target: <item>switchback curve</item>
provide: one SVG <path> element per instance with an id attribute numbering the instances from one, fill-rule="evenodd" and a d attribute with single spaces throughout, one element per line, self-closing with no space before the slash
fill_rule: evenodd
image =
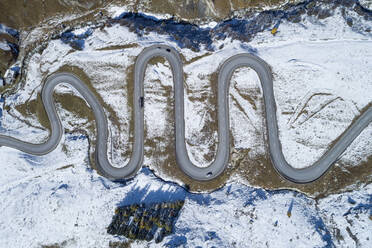
<path id="1" fill-rule="evenodd" d="M 241 54 L 233 56 L 224 62 L 220 69 L 218 77 L 218 107 L 218 147 L 215 159 L 210 166 L 203 168 L 193 165 L 188 156 L 185 141 L 183 65 L 179 54 L 174 48 L 163 45 L 154 45 L 143 50 L 137 58 L 135 66 L 134 83 L 134 140 L 133 149 L 130 161 L 126 166 L 119 168 L 112 166 L 108 160 L 107 153 L 108 126 L 104 110 L 94 95 L 82 81 L 72 74 L 66 73 L 57 73 L 47 78 L 42 91 L 42 101 L 51 124 L 51 134 L 47 141 L 41 144 L 31 144 L 11 137 L 0 135 L 0 146 L 8 146 L 30 154 L 39 155 L 47 154 L 56 148 L 60 141 L 63 130 L 60 120 L 56 112 L 53 97 L 54 88 L 61 83 L 68 83 L 77 90 L 89 104 L 94 113 L 97 130 L 97 137 L 95 154 L 98 170 L 106 177 L 112 180 L 119 180 L 133 176 L 142 165 L 143 158 L 144 130 L 144 117 L 143 102 L 144 96 L 143 83 L 146 66 L 151 58 L 159 56 L 165 57 L 171 65 L 174 85 L 175 112 L 176 158 L 178 164 L 184 173 L 196 180 L 205 181 L 215 178 L 223 172 L 228 163 L 229 157 L 229 110 L 228 105 L 229 85 L 232 74 L 238 67 L 250 67 L 258 74 L 263 90 L 270 155 L 275 169 L 287 180 L 297 183 L 309 183 L 321 177 L 341 155 L 352 142 L 369 124 L 372 120 L 372 107 L 363 113 L 344 133 L 338 140 L 319 160 L 309 167 L 302 169 L 295 169 L 285 160 L 280 143 L 277 123 L 276 108 L 271 70 L 264 60 L 250 54 Z"/>

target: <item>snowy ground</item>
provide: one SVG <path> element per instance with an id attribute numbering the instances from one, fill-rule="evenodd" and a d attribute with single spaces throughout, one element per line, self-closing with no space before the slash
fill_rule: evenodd
<path id="1" fill-rule="evenodd" d="M 128 70 L 144 47 L 157 43 L 163 43 L 176 47 L 185 59 L 185 114 L 187 144 L 191 160 L 200 166 L 208 165 L 216 147 L 217 133 L 204 131 L 213 121 L 210 112 L 215 110 L 208 97 L 214 94 L 209 75 L 217 71 L 220 64 L 232 55 L 253 51 L 272 67 L 281 141 L 286 159 L 296 168 L 308 167 L 325 152 L 329 144 L 339 136 L 372 100 L 372 36 L 354 32 L 337 13 L 336 15 L 320 22 L 309 18 L 300 24 L 282 22 L 275 37 L 269 31 L 258 34 L 250 44 L 228 39 L 213 42 L 216 51 L 212 53 L 203 48 L 199 53 L 180 48 L 166 36 L 153 33 L 140 37 L 119 25 L 94 30 L 85 40 L 83 49 L 79 51 L 59 40 L 52 40 L 41 54 L 35 52 L 27 66 L 27 80 L 23 89 L 7 99 L 12 115 L 2 109 L 3 104 L 0 100 L 0 130 L 2 134 L 37 143 L 45 139 L 48 134 L 42 127 L 35 115 L 24 116 L 13 107 L 37 98 L 43 79 L 65 65 L 82 69 L 89 78 L 91 84 L 106 104 L 107 116 L 116 115 L 119 126 L 110 118 L 109 123 L 111 136 L 109 153 L 114 164 L 121 166 L 128 162 L 131 149 L 129 128 L 131 115 L 127 84 L 130 76 Z M 243 247 L 247 244 L 257 247 L 293 247 L 372 246 L 372 189 L 371 185 L 361 185 L 359 190 L 327 197 L 317 201 L 292 191 L 267 191 L 242 185 L 246 182 L 241 176 L 239 182 L 230 182 L 223 188 L 209 194 L 192 194 L 173 183 L 166 183 L 157 178 L 146 168 L 125 185 L 112 183 L 97 175 L 89 166 L 88 139 L 84 134 L 67 132 L 60 146 L 50 154 L 40 157 L 31 156 L 5 147 L 0 148 L 1 165 L 5 167 L 0 176 L 0 247 L 38 247 L 42 245 L 65 242 L 66 247 L 105 247 L 109 241 L 118 239 L 107 234 L 106 230 L 117 204 L 185 199 L 185 205 L 175 226 L 175 234 L 166 238 L 160 245 L 174 247 L 178 244 L 187 247 Z M 233 75 L 230 88 L 230 123 L 235 149 L 251 149 L 249 155 L 254 158 L 265 154 L 265 130 L 259 81 L 255 72 L 243 67 Z M 145 81 L 145 111 L 146 139 L 155 141 L 158 150 L 164 152 L 157 156 L 146 156 L 144 163 L 164 179 L 179 182 L 177 178 L 168 178 L 154 165 L 165 158 L 169 129 L 169 106 L 171 97 L 172 77 L 169 63 L 158 61 L 148 66 Z M 347 167 L 357 166 L 372 155 L 372 126 L 371 123 L 353 143 L 339 161 Z M 69 129 L 89 127 L 89 121 L 59 107 L 59 112 L 64 126 Z M 58 92 L 73 93 L 68 87 L 58 87 Z M 84 34 L 87 29 L 74 31 L 76 35 Z M 143 247 L 144 243 L 133 243 L 133 247 Z M 145 146 L 145 150 L 150 151 L 152 146 Z"/>
<path id="2" fill-rule="evenodd" d="M 88 146 L 85 138 L 78 139 L 68 136 L 67 149 L 71 153 L 69 157 L 55 156 L 61 151 L 49 155 L 54 162 L 44 166 L 45 161 L 36 161 L 31 158 L 19 157 L 9 149 L 1 149 L 1 155 L 12 168 L 25 171 L 19 175 L 6 174 L 1 176 L 2 184 L 0 190 L 2 198 L 0 223 L 1 231 L 0 247 L 38 247 L 43 244 L 65 243 L 67 247 L 106 247 L 111 240 L 124 240 L 110 236 L 105 232 L 116 206 L 144 202 L 148 203 L 173 200 L 186 200 L 175 227 L 175 234 L 165 238 L 161 244 L 155 245 L 152 241 L 151 246 L 180 247 L 243 247 L 247 244 L 257 247 L 265 246 L 272 247 L 330 247 L 334 245 L 348 247 L 356 245 L 363 247 L 370 247 L 372 243 L 370 232 L 371 223 L 372 187 L 368 185 L 355 192 L 333 195 L 321 200 L 316 201 L 294 191 L 268 191 L 232 183 L 210 194 L 190 194 L 181 187 L 171 183 L 166 183 L 157 178 L 147 169 L 143 169 L 136 178 L 124 185 L 113 183 L 99 176 L 86 166 L 85 155 L 88 150 L 79 148 Z M 143 247 L 144 242 L 133 243 L 131 247 Z M 353 239 L 354 234 L 358 238 L 357 245 Z M 73 163 L 70 167 L 62 168 L 68 163 Z"/>

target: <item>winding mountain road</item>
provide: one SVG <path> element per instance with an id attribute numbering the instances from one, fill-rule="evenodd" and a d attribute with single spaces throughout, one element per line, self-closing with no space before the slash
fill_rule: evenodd
<path id="1" fill-rule="evenodd" d="M 184 173 L 196 180 L 204 181 L 214 179 L 223 172 L 228 163 L 230 151 L 229 134 L 229 111 L 228 102 L 230 80 L 233 73 L 238 67 L 249 67 L 255 70 L 260 79 L 263 90 L 270 155 L 274 166 L 281 175 L 288 180 L 297 183 L 309 183 L 321 177 L 341 155 L 352 142 L 369 124 L 372 120 L 372 107 L 363 113 L 344 133 L 337 141 L 319 160 L 309 167 L 302 169 L 296 169 L 287 163 L 282 152 L 278 131 L 275 102 L 271 70 L 264 60 L 250 54 L 241 54 L 233 56 L 224 62 L 220 69 L 218 77 L 218 147 L 215 159 L 210 166 L 203 168 L 194 165 L 189 159 L 186 147 L 185 138 L 184 105 L 184 85 L 182 61 L 179 54 L 174 48 L 163 45 L 156 45 L 144 49 L 137 58 L 135 66 L 134 99 L 134 143 L 131 158 L 128 164 L 121 168 L 113 167 L 107 157 L 108 124 L 106 116 L 102 107 L 94 95 L 82 81 L 72 74 L 66 73 L 57 73 L 47 78 L 42 91 L 42 101 L 51 124 L 51 133 L 47 141 L 41 144 L 31 144 L 11 137 L 0 135 L 0 146 L 7 146 L 33 155 L 44 155 L 54 150 L 59 143 L 64 130 L 55 108 L 53 93 L 56 86 L 62 83 L 69 84 L 79 92 L 88 103 L 94 113 L 97 130 L 97 135 L 95 155 L 97 167 L 100 173 L 111 180 L 118 180 L 134 176 L 142 165 L 144 144 L 144 115 L 143 102 L 144 96 L 143 83 L 146 67 L 150 59 L 157 56 L 161 56 L 167 59 L 172 69 L 174 85 L 175 110 L 176 159 L 178 164 Z"/>

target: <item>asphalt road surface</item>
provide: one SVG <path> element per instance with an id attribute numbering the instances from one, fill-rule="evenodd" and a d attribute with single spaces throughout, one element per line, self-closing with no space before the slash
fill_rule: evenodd
<path id="1" fill-rule="evenodd" d="M 196 180 L 205 181 L 215 178 L 221 174 L 228 164 L 230 151 L 229 134 L 229 109 L 228 105 L 230 80 L 233 73 L 238 67 L 249 67 L 255 70 L 259 77 L 263 90 L 270 155 L 274 166 L 281 176 L 290 181 L 297 183 L 309 183 L 322 176 L 342 154 L 352 142 L 369 124 L 372 120 L 372 106 L 367 110 L 350 126 L 330 149 L 316 162 L 312 165 L 303 169 L 296 169 L 287 163 L 282 152 L 281 144 L 279 139 L 276 112 L 276 106 L 273 89 L 272 73 L 267 63 L 258 57 L 250 54 L 241 54 L 230 57 L 221 66 L 218 77 L 218 147 L 215 159 L 211 165 L 203 168 L 193 164 L 188 157 L 185 140 L 184 103 L 184 82 L 182 61 L 179 54 L 174 48 L 163 45 L 154 45 L 143 50 L 137 58 L 135 66 L 134 99 L 134 143 L 131 158 L 128 164 L 121 168 L 112 166 L 107 157 L 108 124 L 106 116 L 102 107 L 94 95 L 82 81 L 71 73 L 57 73 L 47 78 L 42 91 L 42 101 L 51 124 L 51 134 L 47 141 L 41 144 L 31 144 L 11 137 L 0 135 L 0 146 L 7 146 L 34 155 L 44 155 L 55 149 L 59 143 L 64 130 L 57 114 L 53 97 L 53 93 L 56 86 L 62 83 L 69 84 L 79 92 L 88 103 L 94 113 L 97 130 L 95 157 L 97 166 L 100 173 L 111 180 L 120 180 L 134 176 L 142 165 L 144 144 L 144 96 L 143 83 L 146 66 L 151 58 L 159 56 L 165 57 L 171 65 L 174 83 L 175 111 L 176 156 L 178 164 L 184 173 Z"/>

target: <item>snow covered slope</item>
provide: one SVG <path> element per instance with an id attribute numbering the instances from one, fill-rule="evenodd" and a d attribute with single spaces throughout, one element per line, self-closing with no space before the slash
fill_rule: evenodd
<path id="1" fill-rule="evenodd" d="M 57 243 L 63 247 L 105 247 L 112 241 L 127 241 L 122 237 L 113 237 L 105 232 L 117 205 L 145 202 L 144 203 L 173 200 L 186 200 L 175 226 L 175 233 L 165 238 L 160 245 L 167 247 L 245 247 L 248 243 L 255 247 L 295 247 L 372 246 L 372 236 L 368 230 L 372 229 L 372 192 L 371 183 L 372 127 L 371 123 L 353 143 L 330 172 L 318 182 L 307 186 L 288 184 L 275 173 L 268 159 L 265 137 L 262 94 L 257 73 L 247 68 L 240 68 L 232 77 L 229 97 L 232 144 L 231 160 L 226 174 L 216 181 L 204 184 L 195 182 L 184 176 L 175 163 L 173 144 L 173 101 L 171 67 L 162 59 L 154 59 L 147 68 L 145 82 L 145 166 L 135 178 L 123 184 L 113 183 L 101 177 L 92 169 L 91 156 L 94 151 L 90 148 L 95 136 L 93 119 L 85 102 L 73 96 L 76 92 L 67 87 L 57 87 L 57 107 L 66 131 L 62 142 L 53 153 L 40 157 L 32 156 L 4 147 L 0 148 L 2 172 L 0 176 L 0 247 L 38 247 Z M 254 53 L 264 59 L 272 67 L 280 135 L 286 159 L 296 168 L 305 168 L 322 156 L 329 146 L 372 101 L 372 53 L 371 18 L 368 11 L 361 15 L 348 5 L 333 8 L 321 5 L 331 13 L 324 19 L 308 13 L 296 12 L 300 22 L 287 17 L 302 8 L 291 8 L 286 12 L 277 12 L 212 24 L 202 27 L 149 16 L 126 13 L 108 21 L 67 30 L 48 41 L 42 49 L 33 51 L 22 65 L 23 77 L 13 94 L 4 94 L 0 104 L 0 133 L 36 143 L 46 140 L 48 124 L 40 103 L 39 93 L 44 78 L 57 71 L 73 71 L 95 91 L 107 114 L 110 128 L 109 154 L 112 162 L 119 167 L 127 164 L 131 151 L 131 90 L 133 66 L 137 55 L 150 44 L 164 43 L 174 47 L 183 55 L 185 76 L 185 116 L 187 145 L 190 158 L 199 166 L 207 166 L 213 159 L 216 150 L 217 132 L 215 115 L 216 77 L 219 65 L 232 55 L 245 52 Z M 316 200 L 291 190 L 273 191 L 251 186 L 262 186 L 268 189 L 293 188 L 311 195 L 327 197 Z M 179 185 L 190 187 L 194 191 L 206 192 L 223 187 L 210 193 L 192 194 Z M 35 42 L 39 30 L 26 38 L 23 43 Z M 133 242 L 131 247 L 144 247 L 144 242 Z M 271 31 L 275 25 L 279 31 L 273 35 Z M 111 8 L 108 12 L 118 12 L 118 8 Z M 260 27 L 253 26 L 260 19 Z M 149 246 L 159 246 L 152 241 Z"/>

